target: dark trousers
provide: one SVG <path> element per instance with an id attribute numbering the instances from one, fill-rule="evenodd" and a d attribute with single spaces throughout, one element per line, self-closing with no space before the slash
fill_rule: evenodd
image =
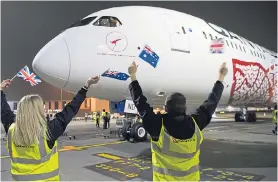
<path id="1" fill-rule="evenodd" d="M 107 127 L 108 121 L 106 117 L 104 118 L 103 119 L 103 129 L 107 129 Z"/>
<path id="2" fill-rule="evenodd" d="M 107 121 L 108 128 L 110 128 L 110 117 Z"/>
<path id="3" fill-rule="evenodd" d="M 96 127 L 100 128 L 99 127 L 99 119 L 96 119 Z"/>
<path id="4" fill-rule="evenodd" d="M 275 123 L 275 132 L 277 132 L 277 123 Z"/>

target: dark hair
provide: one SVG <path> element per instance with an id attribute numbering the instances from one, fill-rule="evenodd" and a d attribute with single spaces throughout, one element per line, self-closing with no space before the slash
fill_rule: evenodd
<path id="1" fill-rule="evenodd" d="M 105 112 L 105 109 L 103 109 L 103 112 Z"/>
<path id="2" fill-rule="evenodd" d="M 179 93 L 174 93 L 172 94 L 167 97 L 165 102 L 166 108 L 167 113 L 184 114 L 186 111 L 186 99 L 183 94 Z"/>

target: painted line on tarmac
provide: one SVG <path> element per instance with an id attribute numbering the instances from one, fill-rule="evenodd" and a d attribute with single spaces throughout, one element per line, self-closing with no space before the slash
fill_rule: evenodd
<path id="1" fill-rule="evenodd" d="M 218 126 L 214 127 L 208 127 L 205 129 L 204 130 L 204 131 L 208 130 L 212 130 L 215 129 L 229 127 L 227 126 Z"/>
<path id="2" fill-rule="evenodd" d="M 256 126 L 250 127 L 240 128 L 243 130 L 255 129 L 259 128 L 266 127 L 274 126 L 274 124 L 270 124 L 269 123 L 265 124 L 261 124 Z"/>
<path id="3" fill-rule="evenodd" d="M 96 147 L 100 147 L 109 145 L 113 145 L 118 144 L 125 143 L 128 141 L 119 141 L 115 142 L 112 142 L 100 144 L 85 145 L 83 146 L 62 146 L 64 147 L 58 150 L 59 152 L 70 151 L 74 150 L 76 151 L 80 151 L 84 149 Z M 10 158 L 10 156 L 1 156 L 0 158 L 3 159 Z"/>
<path id="4" fill-rule="evenodd" d="M 113 160 L 121 160 L 122 158 L 118 156 L 106 153 L 98 153 L 100 154 L 95 154 L 98 156 Z"/>
<path id="5" fill-rule="evenodd" d="M 118 181 L 127 181 L 134 180 L 134 178 L 139 178 L 143 181 L 149 181 L 150 174 L 148 175 L 151 170 L 152 172 L 152 161 L 150 157 L 145 156 L 141 156 L 129 157 L 116 155 L 109 153 L 99 153 L 91 155 L 96 156 L 107 159 L 111 161 L 96 164 L 84 167 L 87 169 L 96 172 L 105 176 L 111 177 Z M 216 168 L 208 168 L 200 165 L 201 180 L 209 182 L 212 181 L 260 181 L 265 176 L 242 172 Z"/>
<path id="6" fill-rule="evenodd" d="M 222 139 L 218 138 L 220 139 L 214 138 L 204 138 L 204 140 L 210 140 L 224 142 L 228 142 L 237 143 L 237 142 L 249 144 L 275 144 L 275 142 L 261 141 L 251 141 L 245 140 L 229 139 Z"/>

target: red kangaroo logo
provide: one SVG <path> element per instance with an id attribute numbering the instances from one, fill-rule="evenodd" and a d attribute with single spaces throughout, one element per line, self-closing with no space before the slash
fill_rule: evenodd
<path id="1" fill-rule="evenodd" d="M 117 40 L 109 41 L 116 46 L 117 42 L 122 39 L 115 39 Z"/>

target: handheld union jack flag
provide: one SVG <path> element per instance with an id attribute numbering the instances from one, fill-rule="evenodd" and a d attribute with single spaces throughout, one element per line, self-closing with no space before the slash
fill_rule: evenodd
<path id="1" fill-rule="evenodd" d="M 210 52 L 214 54 L 215 53 L 220 53 L 220 54 L 224 52 L 224 39 L 222 38 L 218 38 L 220 39 L 213 40 L 210 46 Z"/>
<path id="2" fill-rule="evenodd" d="M 159 56 L 147 45 L 146 45 L 140 54 L 139 57 L 143 60 L 149 64 L 153 67 L 156 68 L 157 64 L 159 60 Z"/>
<path id="3" fill-rule="evenodd" d="M 121 72 L 115 71 L 110 71 L 108 68 L 108 70 L 104 72 L 101 76 L 106 77 L 107 77 L 119 80 L 126 81 L 129 77 L 130 76 L 126 74 Z"/>
<path id="4" fill-rule="evenodd" d="M 28 67 L 29 66 L 26 66 L 20 70 L 17 74 L 16 76 L 22 78 L 26 81 L 27 81 L 32 85 L 30 86 L 34 86 L 40 83 L 41 81 L 38 77 L 38 76 L 33 73 Z"/>

